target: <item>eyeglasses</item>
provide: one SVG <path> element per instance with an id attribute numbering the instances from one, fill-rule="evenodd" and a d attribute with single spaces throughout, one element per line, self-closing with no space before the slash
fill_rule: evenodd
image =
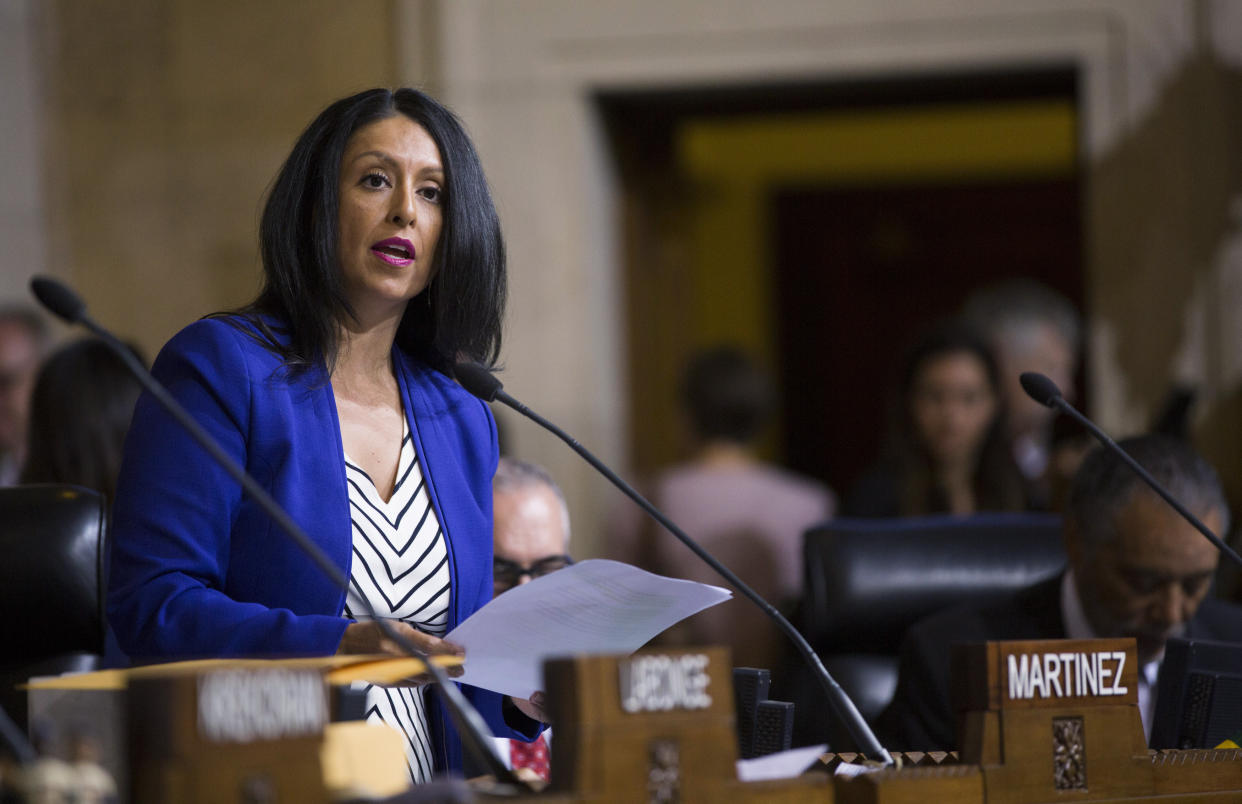
<path id="1" fill-rule="evenodd" d="M 528 576 L 532 579 L 540 577 L 574 564 L 573 559 L 568 555 L 562 554 L 545 557 L 526 566 L 498 557 L 494 557 L 493 564 L 494 587 L 497 592 L 507 590 L 519 584 L 523 576 Z"/>

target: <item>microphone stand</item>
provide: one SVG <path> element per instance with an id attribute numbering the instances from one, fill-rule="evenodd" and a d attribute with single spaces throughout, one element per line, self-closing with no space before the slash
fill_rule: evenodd
<path id="1" fill-rule="evenodd" d="M 71 324 L 79 323 L 103 340 L 122 360 L 143 386 L 161 405 L 260 506 L 300 550 L 309 557 L 331 582 L 346 591 L 352 601 L 374 621 L 384 634 L 409 655 L 422 661 L 441 690 L 444 701 L 467 751 L 501 783 L 520 790 L 529 789 L 505 766 L 493 748 L 489 729 L 482 717 L 440 667 L 378 614 L 368 600 L 352 591 L 344 574 L 281 507 L 212 437 L 149 372 L 126 346 L 109 331 L 86 315 L 84 306 L 73 292 L 57 281 L 37 276 L 31 284 L 37 298 L 54 313 Z M 66 309 L 66 302 L 75 305 Z"/>
<path id="2" fill-rule="evenodd" d="M 1045 403 L 1050 407 L 1065 413 L 1085 427 L 1097 440 L 1119 457 L 1153 490 L 1214 545 L 1226 557 L 1242 568 L 1242 557 L 1215 534 L 1196 516 L 1174 497 L 1147 471 L 1098 426 L 1064 399 L 1059 392 Z"/>
<path id="3" fill-rule="evenodd" d="M 485 369 L 475 364 L 457 364 L 457 376 L 467 390 L 486 401 L 499 401 L 547 430 L 560 439 L 697 555 L 732 586 L 762 610 L 794 644 L 814 673 L 839 719 L 845 724 L 856 744 L 864 754 L 891 767 L 894 763 L 891 755 L 880 743 L 853 702 L 831 675 L 811 646 L 780 612 L 690 537 L 662 512 L 570 435 L 504 391 L 500 382 Z"/>
<path id="4" fill-rule="evenodd" d="M 26 766 L 37 760 L 37 753 L 25 735 L 4 709 L 0 707 L 0 742 L 11 751 L 15 760 L 22 766 Z"/>

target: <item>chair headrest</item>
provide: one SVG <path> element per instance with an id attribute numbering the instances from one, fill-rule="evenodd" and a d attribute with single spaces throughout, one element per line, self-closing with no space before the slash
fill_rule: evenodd
<path id="1" fill-rule="evenodd" d="M 939 516 L 899 519 L 836 519 L 807 532 L 805 539 L 806 597 L 803 604 L 806 633 L 812 644 L 831 652 L 840 650 L 894 652 L 907 628 L 919 619 L 947 606 L 994 597 L 1019 589 L 1058 572 L 1065 564 L 1060 518 L 1051 514 L 999 513 L 965 517 Z"/>
<path id="2" fill-rule="evenodd" d="M 106 511 L 102 494 L 87 489 L 64 485 L 28 485 L 0 489 L 0 598 L 5 603 L 6 616 L 0 619 L 0 642 L 5 648 L 5 655 L 30 660 L 74 651 L 100 653 L 104 652 L 103 567 Z"/>

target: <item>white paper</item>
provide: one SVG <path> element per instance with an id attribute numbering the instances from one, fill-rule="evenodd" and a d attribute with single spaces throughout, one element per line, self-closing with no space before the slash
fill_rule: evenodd
<path id="1" fill-rule="evenodd" d="M 583 561 L 519 586 L 496 597 L 444 637 L 466 649 L 464 673 L 455 680 L 523 699 L 544 688 L 541 668 L 546 658 L 590 654 L 629 654 L 672 625 L 689 616 L 731 598 L 731 592 L 723 588 L 655 575 L 624 563 L 599 559 Z"/>
<path id="2" fill-rule="evenodd" d="M 797 748 L 753 759 L 737 760 L 737 772 L 739 780 L 746 782 L 792 778 L 800 775 L 805 771 L 823 754 L 827 751 L 827 744 Z"/>
<path id="3" fill-rule="evenodd" d="M 850 778 L 874 772 L 885 769 L 885 767 L 878 764 L 868 765 L 842 762 L 835 767 L 834 775 Z"/>

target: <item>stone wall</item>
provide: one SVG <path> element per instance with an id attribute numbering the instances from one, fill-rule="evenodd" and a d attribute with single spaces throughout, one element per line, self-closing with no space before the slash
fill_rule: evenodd
<path id="1" fill-rule="evenodd" d="M 1192 380 L 1201 387 L 1200 438 L 1226 471 L 1235 495 L 1242 493 L 1233 458 L 1242 446 L 1242 325 L 1234 311 L 1242 300 L 1242 232 L 1238 209 L 1242 11 L 1227 0 L 774 0 L 762 3 L 703 0 L 382 0 L 202 3 L 185 0 L 1 0 L 0 89 L 4 142 L 0 155 L 0 295 L 22 294 L 30 273 L 47 270 L 72 281 L 101 320 L 153 353 L 171 333 L 199 315 L 245 302 L 257 289 L 256 226 L 262 193 L 298 132 L 325 102 L 368 85 L 425 84 L 458 110 L 476 139 L 500 207 L 511 255 L 513 293 L 504 354 L 509 388 L 623 468 L 627 452 L 626 351 L 618 182 L 591 96 L 595 90 L 927 74 L 965 69 L 1073 64 L 1078 70 L 1087 182 L 1091 394 L 1100 422 L 1120 434 L 1143 427 L 1171 380 Z M 619 498 L 549 435 L 509 419 L 509 437 L 516 452 L 547 464 L 567 488 L 583 553 L 593 552 L 600 523 Z"/>

